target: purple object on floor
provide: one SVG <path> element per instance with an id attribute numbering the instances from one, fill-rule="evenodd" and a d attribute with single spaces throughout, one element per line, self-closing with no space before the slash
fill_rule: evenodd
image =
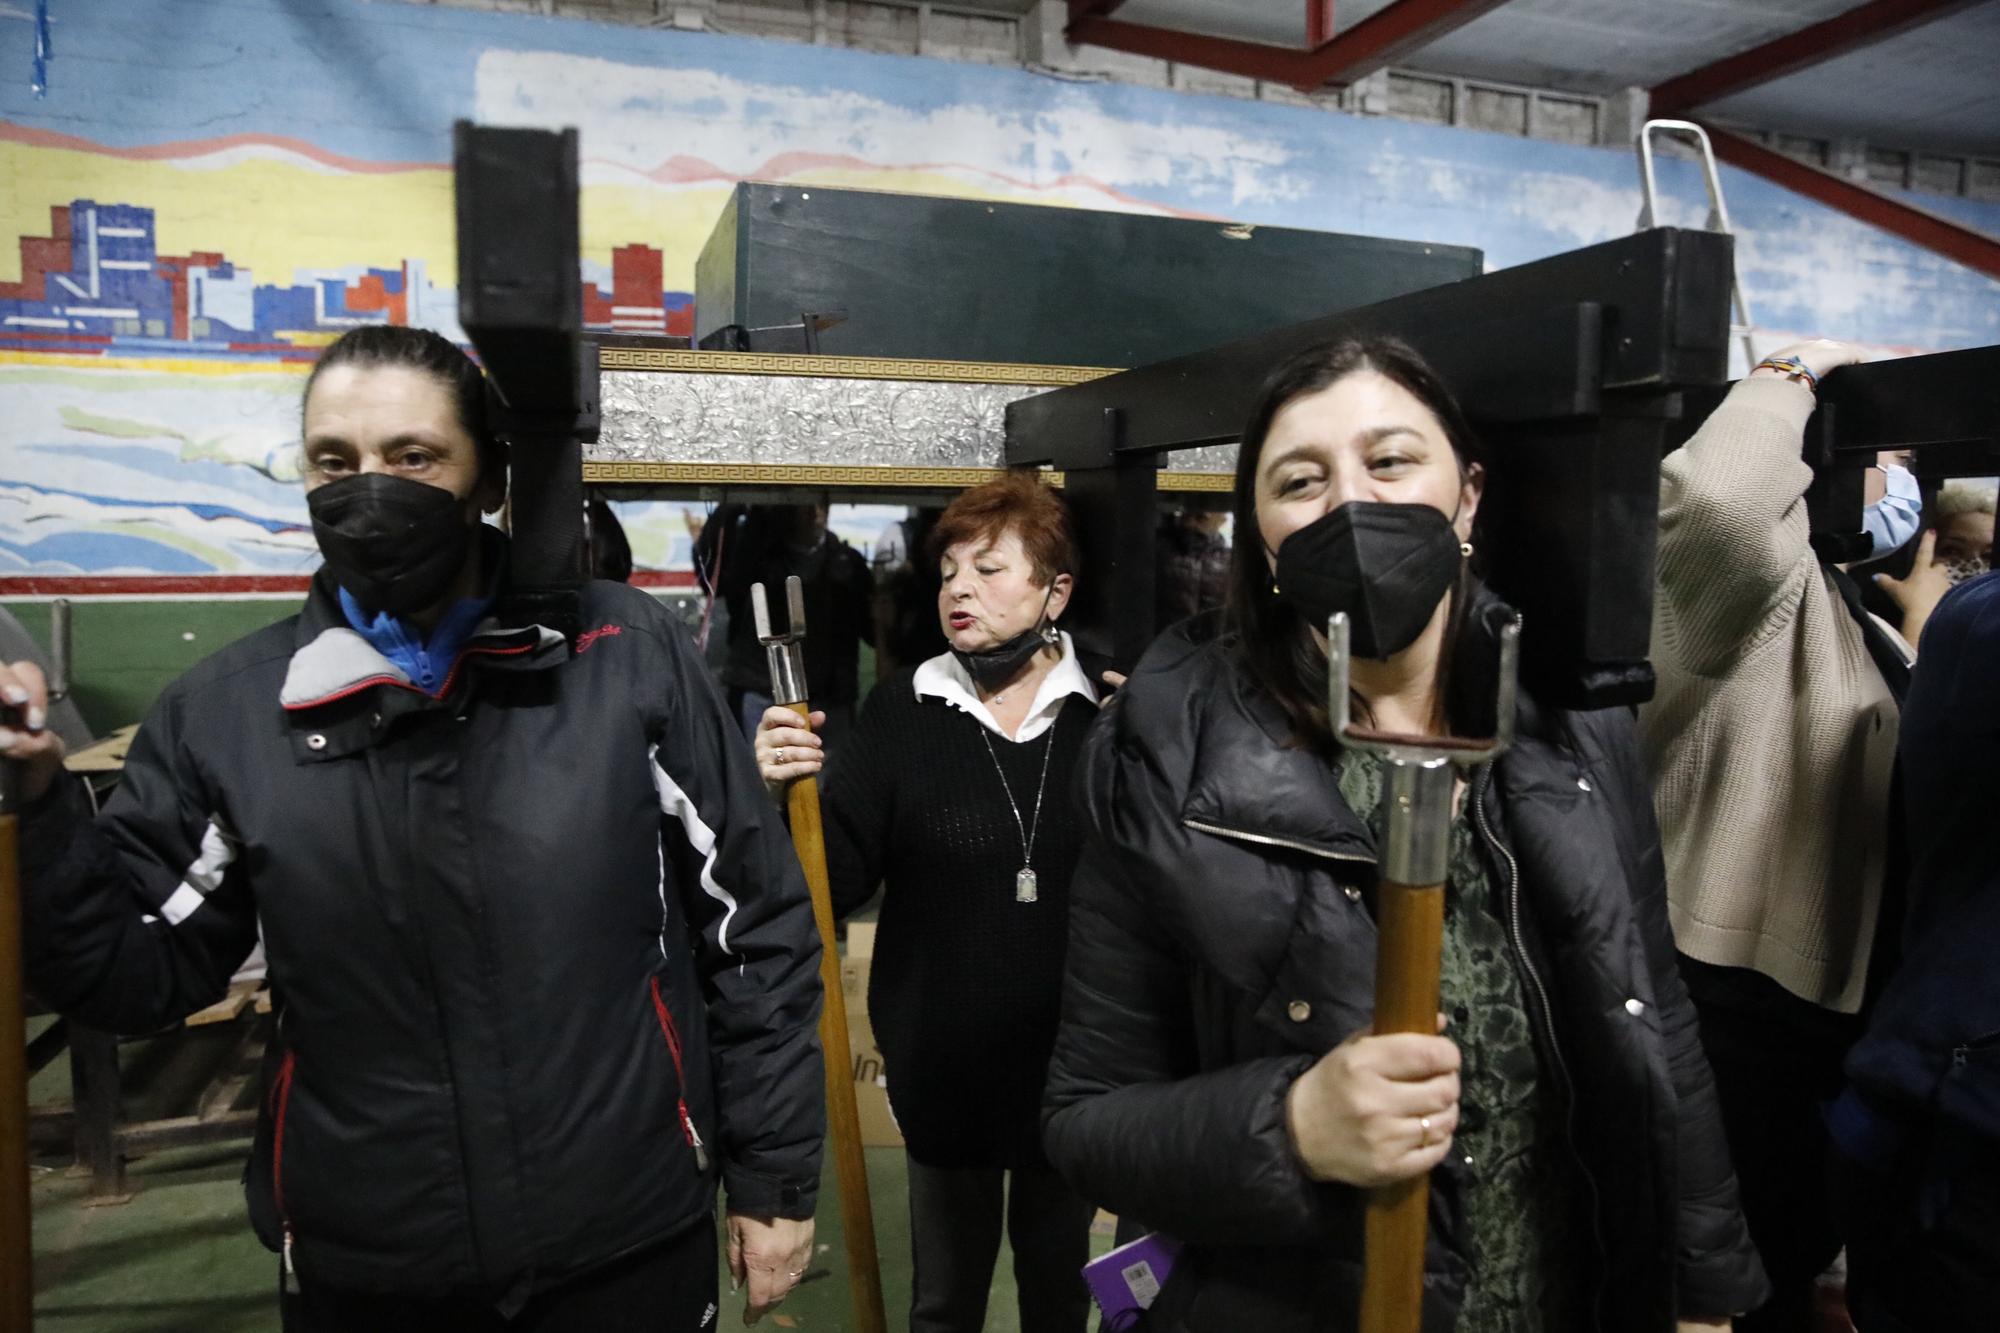
<path id="1" fill-rule="evenodd" d="M 1081 1272 L 1110 1330 L 1142 1328 L 1142 1313 L 1150 1307 L 1164 1285 L 1183 1247 L 1181 1242 L 1156 1231 L 1114 1249 L 1085 1265 Z"/>

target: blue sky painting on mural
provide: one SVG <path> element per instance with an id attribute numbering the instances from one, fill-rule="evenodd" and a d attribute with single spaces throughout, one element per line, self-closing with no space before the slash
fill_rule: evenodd
<path id="1" fill-rule="evenodd" d="M 317 344 L 358 320 L 404 320 L 456 332 L 447 167 L 453 119 L 579 127 L 583 135 L 586 284 L 599 326 L 659 328 L 684 317 L 693 259 L 732 181 L 749 177 L 954 193 L 1476 245 L 1500 268 L 1629 232 L 1640 202 L 1630 153 L 1233 99 L 1050 78 L 1026 71 L 710 35 L 404 4 L 67 0 L 58 8 L 48 97 L 30 91 L 33 25 L 0 7 L 0 343 L 0 594 L 11 575 L 301 571 L 313 558 L 295 471 L 297 369 Z M 1742 172 L 1724 170 L 1745 285 L 1769 340 L 1824 332 L 1888 348 L 1940 349 L 2000 342 L 2000 284 Z M 1707 210 L 1692 163 L 1662 162 L 1664 220 L 1697 226 Z M 650 563 L 685 564 L 679 513 L 653 507 L 633 533 Z M 1958 199 L 1939 209 L 2000 233 L 2000 206 Z"/>
<path id="2" fill-rule="evenodd" d="M 451 119 L 471 113 L 507 123 L 583 123 L 586 155 L 649 171 L 677 156 L 708 160 L 724 174 L 760 168 L 794 147 L 822 155 L 842 150 L 879 171 L 912 166 L 930 145 L 954 151 L 971 173 L 1032 196 L 1077 175 L 1096 185 L 1102 204 L 1481 246 L 1499 268 L 1628 231 L 1638 211 L 1635 168 L 1625 152 L 1121 85 L 1068 83 L 1017 70 L 720 36 L 441 8 L 357 3 L 204 5 L 72 0 L 61 8 L 62 90 L 38 102 L 20 77 L 0 82 L 0 119 L 127 150 L 236 134 L 291 137 L 331 154 L 372 163 L 447 162 Z M 1841 332 L 1876 344 L 1936 348 L 2000 341 L 2000 286 L 1748 175 L 1724 169 L 1761 321 L 1786 331 Z M 1700 181 L 1685 163 L 1667 163 L 1663 184 L 1679 221 L 1700 221 Z M 25 70 L 32 25 L 0 22 L 0 69 Z M 2000 232 L 2000 205 L 1961 200 L 1945 205 L 1957 217 Z M 1865 291 L 1843 292 L 1850 263 L 1866 271 Z M 716 138 L 739 150 L 730 161 L 709 146 Z M 1923 293 L 1920 302 L 1897 299 L 1902 285 Z M 381 255 L 385 271 L 412 256 Z"/>

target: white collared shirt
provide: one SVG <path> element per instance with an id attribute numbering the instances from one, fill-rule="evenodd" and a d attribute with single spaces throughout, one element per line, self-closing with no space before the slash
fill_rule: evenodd
<path id="1" fill-rule="evenodd" d="M 1069 694 L 1079 695 L 1095 705 L 1098 695 L 1078 661 L 1072 638 L 1066 632 L 1058 631 L 1062 653 L 1061 661 L 1042 679 L 1032 704 L 1018 732 L 1010 737 L 979 698 L 968 671 L 949 650 L 920 664 L 914 673 L 913 688 L 917 698 L 934 697 L 967 712 L 996 735 L 1020 744 L 1033 740 L 1052 726 Z"/>

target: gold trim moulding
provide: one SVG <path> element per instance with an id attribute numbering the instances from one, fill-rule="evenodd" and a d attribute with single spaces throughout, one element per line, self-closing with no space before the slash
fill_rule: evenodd
<path id="1" fill-rule="evenodd" d="M 1158 474 L 1156 489 L 1163 492 L 1202 493 L 1231 493 L 1234 488 L 1234 472 L 1178 471 L 1165 470 Z"/>
<path id="2" fill-rule="evenodd" d="M 681 349 L 606 347 L 599 350 L 601 368 L 606 371 L 725 374 L 1050 386 L 1079 384 L 1120 372 L 1112 368 L 823 355 L 701 351 Z"/>
<path id="3" fill-rule="evenodd" d="M 586 462 L 582 470 L 585 483 L 640 485 L 719 486 L 860 487 L 939 490 L 968 488 L 1001 476 L 1004 469 L 969 467 L 909 467 L 643 462 Z M 1233 475 L 1222 472 L 1163 471 L 1158 474 L 1156 489 L 1171 492 L 1229 492 L 1233 487 Z M 1061 487 L 1065 479 L 1062 471 L 1046 470 L 1040 474 L 1048 484 Z"/>

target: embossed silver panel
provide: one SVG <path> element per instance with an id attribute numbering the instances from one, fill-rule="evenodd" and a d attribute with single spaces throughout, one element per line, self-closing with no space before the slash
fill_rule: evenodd
<path id="1" fill-rule="evenodd" d="M 603 374 L 601 439 L 585 453 L 590 462 L 713 463 L 906 467 L 996 467 L 1002 464 L 1006 403 L 1045 390 L 1017 385 L 730 374 L 607 371 Z"/>
<path id="2" fill-rule="evenodd" d="M 1169 451 L 1165 466 L 1170 470 L 1190 472 L 1220 472 L 1234 474 L 1239 446 L 1232 444 Z"/>

